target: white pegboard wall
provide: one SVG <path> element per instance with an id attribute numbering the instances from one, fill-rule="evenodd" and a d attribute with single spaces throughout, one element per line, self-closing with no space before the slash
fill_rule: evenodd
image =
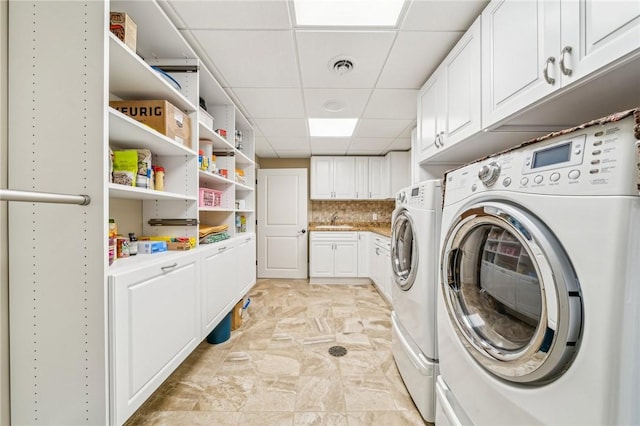
<path id="1" fill-rule="evenodd" d="M 13 424 L 106 424 L 108 420 L 107 386 L 106 259 L 106 143 L 106 98 L 105 32 L 108 8 L 107 3 L 96 1 L 80 2 L 12 1 L 9 6 L 9 150 L 9 187 L 13 189 L 89 195 L 92 201 L 89 206 L 24 203 L 9 203 L 10 292 L 11 414 Z"/>

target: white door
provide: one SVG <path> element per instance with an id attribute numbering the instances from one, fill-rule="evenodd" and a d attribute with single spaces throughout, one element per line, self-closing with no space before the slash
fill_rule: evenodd
<path id="1" fill-rule="evenodd" d="M 308 253 L 307 248 L 308 235 L 307 230 L 307 169 L 258 169 L 258 223 L 257 227 L 258 249 L 258 278 L 307 278 Z"/>

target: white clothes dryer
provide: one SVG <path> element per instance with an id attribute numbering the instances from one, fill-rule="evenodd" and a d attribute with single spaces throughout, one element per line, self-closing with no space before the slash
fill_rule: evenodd
<path id="1" fill-rule="evenodd" d="M 560 132 L 446 173 L 445 177 L 438 315 L 440 374 L 438 379 L 436 424 L 533 425 L 640 424 L 640 288 L 638 284 L 640 245 L 639 153 L 635 134 L 640 136 L 640 110 L 629 111 Z"/>
<path id="2" fill-rule="evenodd" d="M 437 374 L 438 359 L 436 329 L 436 311 L 438 264 L 442 193 L 440 180 L 429 180 L 399 191 L 396 197 L 396 207 L 392 216 L 391 258 L 394 281 L 392 291 L 393 308 L 392 317 L 392 351 L 400 373 L 415 404 L 424 419 L 430 422 L 435 421 L 435 381 Z"/>

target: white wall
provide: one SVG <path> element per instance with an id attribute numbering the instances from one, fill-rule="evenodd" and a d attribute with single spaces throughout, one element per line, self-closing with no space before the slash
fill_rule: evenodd
<path id="1" fill-rule="evenodd" d="M 6 202 L 0 202 L 0 425 L 9 425 L 9 362 L 8 319 L 8 268 L 7 255 L 8 251 L 7 236 L 8 232 L 7 221 L 7 211 Z M 7 59 L 8 37 L 8 2 L 0 0 L 0 188 L 7 188 Z"/>

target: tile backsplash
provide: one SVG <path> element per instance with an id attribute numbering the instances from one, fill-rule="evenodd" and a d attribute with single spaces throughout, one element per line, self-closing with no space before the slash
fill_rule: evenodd
<path id="1" fill-rule="evenodd" d="M 324 201 L 319 201 L 311 200 L 310 222 L 317 223 L 329 223 L 333 214 L 337 215 L 336 224 L 353 223 L 368 223 L 373 222 L 390 224 L 392 215 L 395 205 L 395 200 L 378 200 L 372 201 L 366 200 Z M 374 212 L 377 216 L 377 219 L 373 219 Z"/>

